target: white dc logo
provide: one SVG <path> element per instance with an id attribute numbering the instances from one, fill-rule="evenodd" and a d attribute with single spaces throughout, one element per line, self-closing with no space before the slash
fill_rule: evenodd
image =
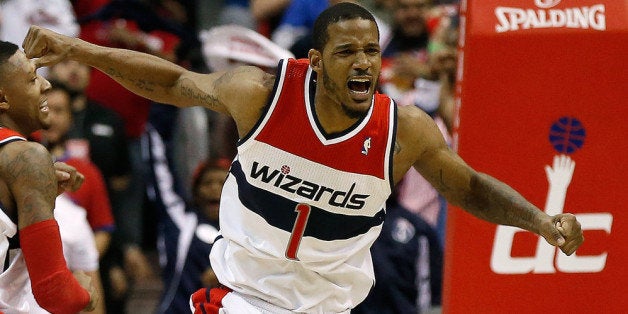
<path id="1" fill-rule="evenodd" d="M 601 272 L 605 266 L 607 256 L 606 252 L 596 256 L 579 256 L 575 253 L 570 256 L 566 255 L 559 250 L 556 256 L 557 249 L 539 235 L 535 257 L 512 257 L 511 253 L 514 237 L 517 232 L 528 232 L 519 228 L 507 226 L 498 226 L 496 233 L 491 257 L 490 266 L 492 271 L 499 274 L 551 273 L 561 272 L 570 273 L 590 273 Z M 575 169 L 575 162 L 566 155 L 554 156 L 553 167 L 547 166 L 545 168 L 549 184 L 549 189 L 544 211 L 549 215 L 562 214 L 568 187 Z M 610 235 L 613 217 L 611 213 L 587 213 L 575 215 L 581 224 L 582 230 L 602 230 Z"/>

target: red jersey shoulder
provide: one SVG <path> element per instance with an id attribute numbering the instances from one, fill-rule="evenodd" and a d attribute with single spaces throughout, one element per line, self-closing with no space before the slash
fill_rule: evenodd
<path id="1" fill-rule="evenodd" d="M 308 59 L 287 59 L 287 68 L 285 72 L 285 76 L 290 79 L 285 81 L 287 83 L 294 82 L 293 79 L 298 78 L 305 78 L 308 69 L 310 64 Z"/>
<path id="2" fill-rule="evenodd" d="M 11 141 L 18 140 L 26 141 L 26 138 L 18 132 L 8 128 L 0 127 L 0 143 L 6 143 Z"/>
<path id="3" fill-rule="evenodd" d="M 304 67 L 309 67 L 309 59 L 305 58 L 295 59 L 290 58 L 292 59 L 288 59 L 289 61 L 289 63 L 291 63 L 295 65 L 297 65 L 301 67 L 306 66 Z"/>

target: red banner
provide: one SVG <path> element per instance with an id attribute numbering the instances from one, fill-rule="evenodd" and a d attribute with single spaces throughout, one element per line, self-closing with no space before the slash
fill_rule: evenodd
<path id="1" fill-rule="evenodd" d="M 543 313 L 553 311 L 564 313 L 619 313 L 628 310 L 628 288 L 623 281 L 628 275 L 625 267 L 628 263 L 628 169 L 626 157 L 628 150 L 628 0 L 463 0 L 461 4 L 461 32 L 457 97 L 458 116 L 455 139 L 457 151 L 470 165 L 507 183 L 541 209 L 551 214 L 570 212 L 576 214 L 584 229 L 585 243 L 575 254 L 568 257 L 535 235 L 512 227 L 496 226 L 480 220 L 457 208 L 450 208 L 448 216 L 443 303 L 444 313 Z"/>

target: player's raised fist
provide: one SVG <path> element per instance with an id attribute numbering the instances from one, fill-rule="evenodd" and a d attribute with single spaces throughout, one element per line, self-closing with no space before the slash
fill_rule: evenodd
<path id="1" fill-rule="evenodd" d="M 48 66 L 54 65 L 67 56 L 70 52 L 72 48 L 72 42 L 80 39 L 78 39 L 59 34 L 47 29 L 37 26 L 31 26 L 22 44 L 25 53 L 28 58 L 38 58 L 35 62 L 37 67 Z"/>

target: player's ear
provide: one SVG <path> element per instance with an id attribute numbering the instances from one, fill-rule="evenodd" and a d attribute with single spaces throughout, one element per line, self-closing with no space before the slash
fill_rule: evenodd
<path id="1" fill-rule="evenodd" d="M 308 53 L 308 57 L 309 59 L 310 65 L 314 71 L 318 71 L 322 69 L 322 58 L 321 54 L 318 50 L 312 49 L 310 49 Z"/>

